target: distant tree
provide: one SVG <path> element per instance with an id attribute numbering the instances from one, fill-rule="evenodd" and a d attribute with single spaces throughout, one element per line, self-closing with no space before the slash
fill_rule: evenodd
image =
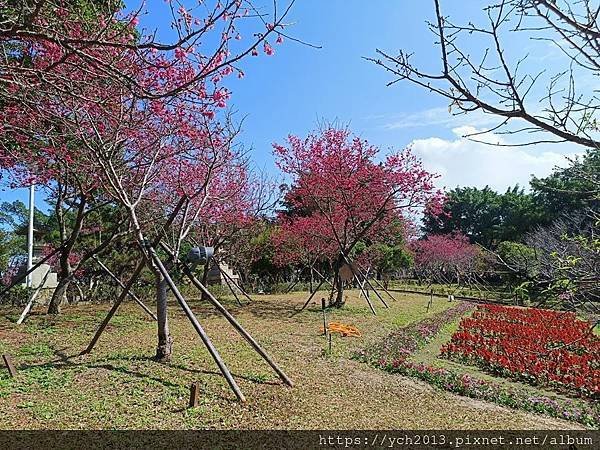
<path id="1" fill-rule="evenodd" d="M 549 227 L 540 228 L 529 234 L 526 240 L 527 244 L 537 250 L 538 260 L 538 268 L 536 276 L 536 282 L 538 286 L 544 289 L 543 293 L 545 297 L 551 300 L 558 299 L 563 307 L 575 309 L 584 306 L 592 306 L 594 313 L 598 311 L 597 305 L 600 299 L 600 215 L 593 211 L 588 211 L 566 215 L 553 222 Z"/>
<path id="2" fill-rule="evenodd" d="M 547 213 L 550 218 L 557 218 L 563 214 L 567 214 L 588 209 L 600 211 L 600 149 L 590 149 L 582 156 L 574 159 L 569 167 L 555 169 L 552 174 L 544 178 L 533 178 L 531 182 L 532 189 L 539 201 L 545 205 Z"/>
<path id="3" fill-rule="evenodd" d="M 18 255 L 20 251 L 24 246 L 24 240 L 5 230 L 0 229 L 0 274 L 4 273 L 7 269 L 12 258 Z"/>
<path id="4" fill-rule="evenodd" d="M 396 220 L 390 221 L 386 227 L 379 229 L 377 233 L 370 234 L 368 238 L 358 243 L 351 253 L 352 259 L 355 260 L 363 271 L 368 271 L 375 274 L 377 278 L 387 280 L 390 275 L 396 272 L 409 268 L 412 263 L 412 253 L 407 248 L 407 242 L 410 234 L 408 230 L 412 230 L 412 223 L 408 223 L 399 216 Z"/>
<path id="5" fill-rule="evenodd" d="M 462 281 L 466 280 L 477 267 L 477 259 L 481 251 L 477 246 L 470 243 L 468 238 L 457 232 L 441 235 L 429 235 L 423 239 L 411 241 L 410 248 L 414 254 L 414 271 L 420 282 L 427 281 L 431 283 L 456 283 L 460 285 Z"/>
<path id="6" fill-rule="evenodd" d="M 442 214 L 430 214 L 426 212 L 423 221 L 423 231 L 427 234 L 446 234 L 456 232 L 460 232 L 469 238 L 471 242 L 480 244 L 487 248 L 493 248 L 503 241 L 520 241 L 526 233 L 539 224 L 550 222 L 546 217 L 546 210 L 534 196 L 525 192 L 517 186 L 510 188 L 503 194 L 498 194 L 487 186 L 482 189 L 472 187 L 456 188 L 448 192 Z"/>
<path id="7" fill-rule="evenodd" d="M 523 297 L 535 299 L 548 305 L 554 303 L 567 308 L 577 308 L 583 305 L 590 306 L 597 312 L 597 304 L 600 300 L 600 238 L 599 240 L 600 215 L 596 212 L 589 210 L 584 212 L 565 214 L 547 227 L 539 227 L 526 235 L 525 244 L 504 242 L 498 249 L 496 255 L 502 268 L 519 283 L 518 287 Z"/>

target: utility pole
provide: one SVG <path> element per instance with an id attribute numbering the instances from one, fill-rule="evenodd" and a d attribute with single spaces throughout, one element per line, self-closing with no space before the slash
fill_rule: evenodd
<path id="1" fill-rule="evenodd" d="M 33 183 L 30 187 L 29 198 L 29 217 L 28 232 L 27 245 L 28 251 L 27 270 L 31 269 L 33 265 L 33 242 L 34 220 L 34 209 L 35 211 L 34 200 L 35 186 Z M 32 273 L 28 273 L 26 281 L 26 286 L 29 288 L 33 287 L 32 284 Z"/>

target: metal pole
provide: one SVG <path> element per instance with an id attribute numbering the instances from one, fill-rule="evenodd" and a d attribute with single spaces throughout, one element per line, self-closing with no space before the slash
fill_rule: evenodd
<path id="1" fill-rule="evenodd" d="M 27 247 L 28 251 L 27 268 L 28 272 L 32 268 L 33 264 L 33 242 L 34 220 L 34 212 L 35 208 L 34 201 L 35 186 L 33 183 L 30 187 L 29 196 L 29 219 L 28 230 Z M 28 273 L 26 280 L 26 286 L 31 289 L 32 286 L 32 274 Z"/>

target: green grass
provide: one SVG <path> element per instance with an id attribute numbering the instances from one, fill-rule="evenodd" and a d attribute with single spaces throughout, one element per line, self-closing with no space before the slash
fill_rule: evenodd
<path id="1" fill-rule="evenodd" d="M 35 342 L 23 345 L 18 349 L 18 356 L 22 356 L 27 357 L 27 356 L 40 357 L 47 357 L 53 355 L 54 353 L 53 349 L 46 343 L 42 342 Z"/>
<path id="2" fill-rule="evenodd" d="M 371 313 L 364 299 L 359 299 L 357 291 L 349 291 L 347 304 L 341 309 L 327 310 L 328 321 L 337 321 L 359 327 L 361 338 L 334 335 L 331 355 L 327 353 L 327 342 L 322 333 L 322 317 L 319 305 L 312 304 L 302 313 L 295 314 L 307 297 L 308 293 L 293 293 L 285 295 L 255 296 L 255 301 L 243 307 L 237 306 L 233 297 L 225 300 L 228 308 L 269 353 L 295 383 L 294 389 L 285 386 L 271 369 L 207 302 L 190 301 L 191 307 L 249 401 L 245 404 L 239 403 L 185 315 L 170 301 L 169 323 L 174 342 L 174 354 L 171 363 L 160 364 L 152 360 L 156 343 L 156 324 L 133 302 L 124 303 L 90 355 L 77 356 L 88 343 L 109 308 L 106 304 L 90 304 L 65 307 L 62 315 L 49 317 L 37 310 L 22 326 L 0 318 L 0 352 L 12 354 L 19 375 L 14 379 L 0 366 L 0 417 L 10 417 L 10 421 L 0 421 L 0 428 L 85 429 L 314 428 L 344 428 L 451 427 L 457 414 L 464 419 L 460 426 L 505 428 L 532 427 L 537 423 L 535 417 L 502 411 L 495 407 L 486 410 L 442 393 L 433 393 L 426 387 L 415 387 L 413 382 L 398 381 L 383 372 L 351 359 L 356 350 L 381 339 L 394 329 L 444 310 L 453 304 L 436 298 L 427 312 L 428 296 L 396 293 L 394 301 L 385 297 L 390 307 L 386 309 L 377 298 L 371 297 L 378 315 Z M 191 382 L 200 383 L 200 402 L 197 408 L 187 409 Z M 7 307 L 2 310 L 4 319 L 11 310 Z"/>

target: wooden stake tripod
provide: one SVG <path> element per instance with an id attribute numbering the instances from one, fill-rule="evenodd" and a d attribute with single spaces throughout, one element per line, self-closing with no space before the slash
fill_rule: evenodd
<path id="1" fill-rule="evenodd" d="M 131 290 L 128 290 L 127 293 L 145 312 L 153 318 L 153 320 L 157 321 L 157 317 Z M 123 289 L 125 289 L 125 286 L 120 279 L 109 270 L 100 260 L 95 254 L 93 258 L 96 262 L 113 280 L 117 282 L 119 286 Z"/>
<path id="2" fill-rule="evenodd" d="M 238 399 L 243 402 L 245 398 L 236 382 L 203 328 L 182 295 L 158 256 L 152 244 L 146 244 L 146 250 L 151 259 L 164 278 L 179 304 L 190 321 L 233 391 Z M 185 273 L 195 286 L 203 292 L 209 300 L 225 317 L 234 328 L 241 334 L 287 385 L 293 386 L 292 382 L 252 337 L 218 301 L 194 275 L 187 265 L 180 261 L 175 261 L 183 268 Z M 142 261 L 137 268 L 104 320 L 88 346 L 81 354 L 90 353 L 120 304 L 127 295 L 133 284 L 140 274 L 146 262 Z M 168 247 L 157 239 L 158 243 L 172 258 L 174 255 Z"/>
<path id="3" fill-rule="evenodd" d="M 376 316 L 376 312 L 363 286 L 367 284 L 383 304 L 385 308 L 390 308 L 383 298 L 371 283 L 369 279 L 358 267 L 354 267 L 349 258 L 344 253 L 340 253 L 344 261 L 350 268 L 354 280 L 357 284 L 369 307 L 372 313 Z M 335 283 L 331 282 L 321 275 L 322 279 L 317 287 L 310 295 L 302 307 L 298 312 L 303 311 L 308 305 L 318 290 L 326 281 L 331 285 L 333 290 L 335 291 Z M 394 301 L 394 297 L 385 289 L 384 290 Z"/>
<path id="4" fill-rule="evenodd" d="M 239 298 L 235 289 L 235 288 L 251 302 L 254 301 L 253 300 L 242 287 L 242 286 L 233 279 L 226 271 L 222 269 L 219 259 L 213 256 L 214 263 L 221 274 L 224 278 L 228 287 L 236 299 L 237 303 L 241 306 L 243 306 L 243 304 Z"/>

